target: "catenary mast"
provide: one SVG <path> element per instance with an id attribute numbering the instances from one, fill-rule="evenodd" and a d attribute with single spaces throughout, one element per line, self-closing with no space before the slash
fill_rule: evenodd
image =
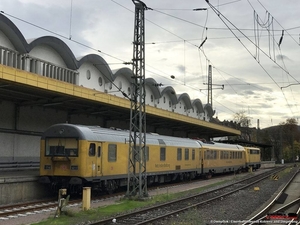
<path id="1" fill-rule="evenodd" d="M 129 149 L 128 176 L 127 192 L 126 197 L 134 197 L 143 198 L 148 196 L 147 187 L 146 160 L 147 153 L 146 152 L 146 123 L 145 100 L 145 27 L 144 10 L 150 9 L 142 1 L 136 0 L 132 0 L 135 5 L 134 37 L 133 46 L 133 57 L 132 61 L 133 65 L 133 75 L 132 79 L 133 81 L 131 91 L 131 99 L 130 122 Z"/>

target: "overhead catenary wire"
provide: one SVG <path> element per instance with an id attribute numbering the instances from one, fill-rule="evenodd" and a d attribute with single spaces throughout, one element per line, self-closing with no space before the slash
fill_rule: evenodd
<path id="1" fill-rule="evenodd" d="M 245 45 L 237 36 L 234 32 L 225 21 L 225 20 L 235 28 L 235 30 L 237 30 L 246 37 L 246 39 L 250 41 L 254 46 L 255 44 L 255 43 L 245 35 L 244 35 L 242 31 L 241 31 L 233 24 L 218 10 L 211 4 L 210 4 L 208 0 L 206 0 L 207 3 L 218 16 L 220 19 L 229 30 L 237 39 L 250 55 L 257 61 L 253 55 L 250 51 Z M 281 88 L 275 80 L 262 65 L 262 64 L 258 62 L 259 65 L 264 71 L 272 80 L 277 86 L 277 87 L 281 89 Z M 288 74 L 296 81 L 299 82 L 293 76 L 289 74 L 290 73 L 275 61 L 271 59 L 273 62 Z M 260 51 L 267 56 L 268 56 L 260 47 L 259 49 Z M 284 96 L 286 101 L 289 106 L 288 101 L 285 95 Z M 291 107 L 289 107 L 291 111 L 292 115 L 293 113 Z M 256 47 L 258 47 L 257 44 Z"/>
<path id="2" fill-rule="evenodd" d="M 225 21 L 225 20 L 229 22 L 231 25 L 235 27 L 235 31 L 236 30 L 242 34 L 245 38 L 260 50 L 260 52 L 261 52 L 271 60 L 279 67 L 292 77 L 296 82 L 298 80 L 294 77 L 285 69 L 275 61 L 269 58 L 268 54 L 260 48 L 246 35 L 233 24 L 220 12 L 213 6 L 208 2 L 208 3 L 213 9 L 213 10 L 218 16 L 221 19 L 225 26 L 227 26 L 228 30 L 234 35 L 239 42 L 253 58 L 257 61 L 254 56 L 246 46 L 241 40 L 233 31 Z M 259 65 L 265 72 L 273 81 L 277 85 L 279 89 L 280 87 L 274 79 L 266 69 L 259 63 L 258 63 Z M 222 19 L 223 18 L 225 19 Z"/>
<path id="3" fill-rule="evenodd" d="M 288 31 L 289 30 L 299 28 L 299 27 L 294 28 L 284 29 L 284 28 L 276 19 L 275 17 L 274 19 L 283 30 L 285 30 L 285 31 L 288 35 L 289 36 L 290 36 L 297 45 L 300 46 L 300 45 L 293 37 Z M 264 5 L 259 1 L 261 0 L 257 0 L 262 7 L 267 11 L 267 10 Z"/>

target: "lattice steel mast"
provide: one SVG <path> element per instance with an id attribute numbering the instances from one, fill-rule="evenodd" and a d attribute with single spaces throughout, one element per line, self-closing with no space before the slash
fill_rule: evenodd
<path id="1" fill-rule="evenodd" d="M 209 65 L 208 70 L 208 84 L 207 82 L 208 88 L 207 103 L 211 105 L 211 107 L 213 107 L 212 104 L 213 103 L 212 100 L 212 67 L 213 66 Z"/>
<path id="2" fill-rule="evenodd" d="M 131 99 L 130 122 L 129 151 L 128 175 L 127 194 L 126 192 L 127 197 L 132 197 L 138 195 L 139 198 L 143 198 L 148 196 L 147 187 L 146 160 L 146 123 L 145 100 L 145 36 L 144 13 L 145 10 L 150 9 L 142 1 L 136 0 L 132 0 L 135 5 L 134 39 L 133 44 L 133 57 L 132 61 L 133 65 L 133 82 L 131 90 Z"/>
<path id="3" fill-rule="evenodd" d="M 212 67 L 213 66 L 209 65 L 208 70 L 208 80 L 207 85 L 208 89 L 207 87 L 208 92 L 207 99 L 207 104 L 210 104 L 212 108 L 213 107 L 212 90 L 215 89 L 222 89 L 222 90 L 224 89 L 224 85 L 215 84 L 212 84 Z M 221 86 L 221 88 L 212 88 L 213 85 L 216 86 Z M 200 91 L 203 90 L 205 89 L 200 89 Z M 204 84 L 206 84 L 205 82 Z"/>

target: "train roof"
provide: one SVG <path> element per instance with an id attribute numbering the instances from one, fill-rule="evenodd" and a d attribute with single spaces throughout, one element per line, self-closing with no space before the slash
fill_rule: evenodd
<path id="1" fill-rule="evenodd" d="M 43 139 L 48 138 L 55 138 L 60 137 L 64 138 L 68 137 L 77 138 L 81 140 L 86 140 L 104 142 L 119 142 L 124 143 L 129 142 L 129 131 L 125 130 L 104 128 L 98 126 L 76 125 L 74 124 L 56 124 L 48 128 L 43 134 L 41 138 Z M 174 137 L 162 135 L 147 133 L 146 136 L 146 144 L 150 144 L 172 146 L 181 146 L 189 148 L 198 148 L 202 146 L 199 141 L 194 140 L 187 138 Z"/>
<path id="2" fill-rule="evenodd" d="M 227 144 L 216 142 L 204 142 L 200 141 L 202 147 L 205 148 L 215 150 L 223 150 L 227 149 L 225 150 L 238 151 L 245 151 L 245 148 L 243 146 L 235 144 Z"/>

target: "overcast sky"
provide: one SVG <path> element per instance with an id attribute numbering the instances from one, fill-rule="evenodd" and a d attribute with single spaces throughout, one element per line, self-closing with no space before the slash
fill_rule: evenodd
<path id="1" fill-rule="evenodd" d="M 213 107 L 219 120 L 232 120 L 235 113 L 243 111 L 251 118 L 252 126 L 256 126 L 259 119 L 261 128 L 277 125 L 281 122 L 285 122 L 287 118 L 299 118 L 300 87 L 299 83 L 300 79 L 300 19 L 299 14 L 300 0 L 212 0 L 208 3 L 204 0 L 143 0 L 150 9 L 145 11 L 146 39 L 146 77 L 152 77 L 159 83 L 173 86 L 178 94 L 186 91 L 192 99 L 199 98 L 203 104 L 207 103 L 207 70 L 209 63 L 213 68 Z M 43 36 L 57 36 L 67 44 L 78 58 L 90 53 L 98 54 L 104 58 L 112 69 L 127 67 L 123 62 L 131 62 L 133 52 L 134 4 L 131 0 L 0 0 L 0 9 L 20 30 L 27 40 Z M 170 79 L 171 74 L 175 76 L 174 80 Z M 224 85 L 224 90 L 220 89 L 220 85 Z M 208 10 L 194 10 L 199 8 Z"/>

